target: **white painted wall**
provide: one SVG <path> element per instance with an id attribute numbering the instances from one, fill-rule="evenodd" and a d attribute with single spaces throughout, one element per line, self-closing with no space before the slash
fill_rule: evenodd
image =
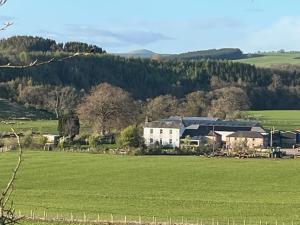
<path id="1" fill-rule="evenodd" d="M 143 135 L 145 140 L 145 144 L 148 146 L 155 143 L 156 142 L 160 143 L 160 139 L 162 141 L 162 145 L 165 146 L 175 147 L 179 147 L 180 143 L 180 138 L 183 132 L 183 130 L 181 130 L 185 128 L 177 129 L 179 128 L 152 128 L 144 127 L 144 133 Z M 154 140 L 153 141 L 153 143 L 150 142 L 150 139 Z M 172 141 L 171 145 L 170 143 L 170 138 Z M 151 130 L 153 130 L 152 134 L 151 131 Z M 162 129 L 162 134 L 161 132 Z"/>
<path id="2" fill-rule="evenodd" d="M 222 136 L 222 141 L 225 142 L 226 142 L 226 137 L 229 135 L 234 133 L 235 132 L 223 131 L 216 131 L 216 130 L 214 131 Z"/>

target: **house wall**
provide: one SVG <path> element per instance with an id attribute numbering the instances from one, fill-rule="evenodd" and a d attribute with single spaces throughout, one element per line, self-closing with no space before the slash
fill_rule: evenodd
<path id="1" fill-rule="evenodd" d="M 226 146 L 227 148 L 232 149 L 237 145 L 240 143 L 245 143 L 248 148 L 263 148 L 267 146 L 267 142 L 266 138 L 255 138 L 235 137 L 227 137 Z"/>
<path id="2" fill-rule="evenodd" d="M 163 146 L 175 147 L 179 147 L 180 145 L 180 138 L 183 132 L 183 128 L 177 129 L 179 128 L 151 128 L 145 127 L 144 130 L 144 134 L 145 144 L 148 146 L 157 142 Z M 170 140 L 172 140 L 171 142 L 170 144 Z M 152 133 L 151 131 L 152 129 Z M 162 129 L 162 133 L 161 131 Z"/>
<path id="3" fill-rule="evenodd" d="M 220 147 L 222 144 L 222 137 L 218 135 L 217 136 L 213 137 L 215 136 L 206 136 L 207 141 L 211 143 L 212 145 L 214 141 L 216 146 L 216 147 Z"/>
<path id="4" fill-rule="evenodd" d="M 227 139 L 226 140 L 227 136 L 232 134 L 235 132 L 225 131 L 217 131 L 215 130 L 216 133 L 221 135 L 221 139 L 224 143 L 225 141 L 226 143 Z"/>

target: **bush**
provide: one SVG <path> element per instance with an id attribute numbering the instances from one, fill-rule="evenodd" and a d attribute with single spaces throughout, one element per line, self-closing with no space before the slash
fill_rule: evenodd
<path id="1" fill-rule="evenodd" d="M 117 144 L 121 147 L 132 148 L 137 148 L 143 145 L 143 139 L 140 134 L 138 127 L 134 126 L 129 126 L 123 130 L 120 134 L 117 140 Z"/>

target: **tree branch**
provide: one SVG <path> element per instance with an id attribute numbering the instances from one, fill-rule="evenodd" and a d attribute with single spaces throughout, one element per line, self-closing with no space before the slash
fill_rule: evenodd
<path id="1" fill-rule="evenodd" d="M 44 61 L 39 62 L 37 59 L 29 64 L 25 65 L 12 65 L 9 63 L 5 65 L 0 65 L 0 68 L 6 68 L 21 69 L 33 67 L 35 67 L 39 66 L 56 62 L 61 62 L 70 59 L 80 56 L 85 56 L 93 54 L 91 53 L 75 53 L 75 54 L 61 58 L 57 59 L 58 58 L 51 58 L 50 60 Z"/>

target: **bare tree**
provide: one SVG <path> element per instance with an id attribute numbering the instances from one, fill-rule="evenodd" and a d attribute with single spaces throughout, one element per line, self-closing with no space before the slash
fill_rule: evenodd
<path id="1" fill-rule="evenodd" d="M 90 95 L 85 98 L 78 108 L 79 119 L 85 123 L 93 127 L 95 131 L 99 132 L 102 136 L 108 133 L 113 129 L 123 128 L 129 125 L 133 120 L 135 110 L 134 109 L 135 105 L 132 98 L 130 97 L 129 93 L 118 87 L 113 86 L 107 83 L 104 83 L 97 86 L 92 90 Z"/>
<path id="2" fill-rule="evenodd" d="M 11 201 L 11 197 L 14 189 L 16 178 L 22 162 L 23 151 L 20 143 L 20 139 L 17 133 L 12 129 L 13 132 L 17 139 L 19 150 L 18 160 L 14 170 L 13 171 L 10 179 L 7 184 L 6 188 L 4 188 L 0 195 L 0 225 L 8 225 L 15 224 L 21 219 L 16 216 L 15 211 L 13 207 L 13 202 Z M 55 62 L 59 62 L 71 59 L 80 56 L 85 56 L 94 53 L 90 52 L 88 53 L 76 53 L 59 59 L 53 58 L 49 60 L 43 61 L 36 60 L 26 65 L 13 65 L 9 63 L 5 65 L 0 65 L 0 68 L 11 68 L 20 69 L 39 66 Z M 1 28 L 0 26 L 0 31 L 3 31 L 13 24 L 12 22 L 6 22 Z M 0 6 L 3 6 L 8 0 L 0 0 Z"/>
<path id="3" fill-rule="evenodd" d="M 17 223 L 20 218 L 19 218 L 15 215 L 15 211 L 13 207 L 13 203 L 9 200 L 11 200 L 11 196 L 14 190 L 14 187 L 18 171 L 19 171 L 22 161 L 22 157 L 23 153 L 20 141 L 19 135 L 12 129 L 12 130 L 14 134 L 17 139 L 19 150 L 18 160 L 10 179 L 7 184 L 6 188 L 4 188 L 0 195 L 0 225 L 8 225 Z M 9 206 L 7 205 L 10 204 Z"/>

